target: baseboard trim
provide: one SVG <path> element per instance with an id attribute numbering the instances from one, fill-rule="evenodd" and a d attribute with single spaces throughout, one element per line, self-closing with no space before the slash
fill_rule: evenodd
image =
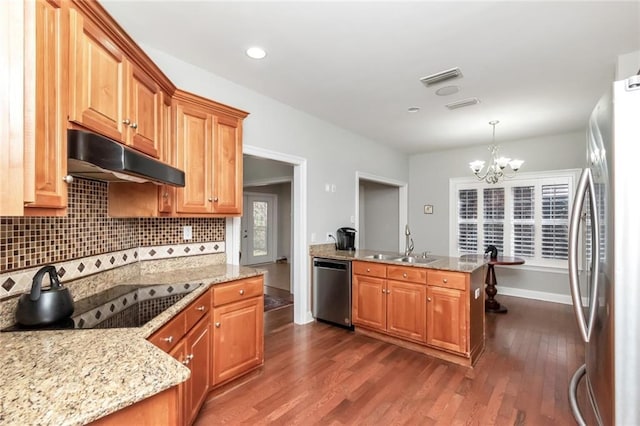
<path id="1" fill-rule="evenodd" d="M 500 285 L 498 289 L 498 299 L 500 295 L 517 297 L 563 304 L 572 305 L 572 299 L 570 295 L 560 294 L 515 288 L 507 287 Z"/>

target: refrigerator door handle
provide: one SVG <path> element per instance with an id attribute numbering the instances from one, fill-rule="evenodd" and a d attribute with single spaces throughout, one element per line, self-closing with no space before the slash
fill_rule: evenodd
<path id="1" fill-rule="evenodd" d="M 595 282 L 597 285 L 597 265 L 599 261 L 599 239 L 597 236 L 598 229 L 597 222 L 596 202 L 592 177 L 590 168 L 585 168 L 583 171 L 579 180 L 573 204 L 569 230 L 569 257 L 568 261 L 569 267 L 569 280 L 575 315 L 576 315 L 579 330 L 585 343 L 589 342 L 595 318 L 597 289 L 595 285 L 591 285 L 589 320 L 586 319 L 582 307 L 582 298 L 578 273 L 579 237 L 579 233 L 581 210 L 587 190 L 591 193 L 589 198 L 592 229 L 592 263 L 596 266 L 593 268 L 592 281 L 595 276 Z"/>
<path id="2" fill-rule="evenodd" d="M 577 423 L 581 426 L 586 426 L 586 423 L 579 408 L 577 400 L 577 388 L 580 381 L 586 374 L 586 365 L 584 364 L 578 368 L 572 377 L 570 382 L 569 391 L 569 400 L 571 409 L 574 417 Z"/>

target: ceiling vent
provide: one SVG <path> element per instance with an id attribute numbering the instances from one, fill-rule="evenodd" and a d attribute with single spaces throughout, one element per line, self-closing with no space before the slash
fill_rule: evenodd
<path id="1" fill-rule="evenodd" d="M 426 87 L 430 87 L 437 84 L 456 78 L 462 77 L 462 73 L 458 67 L 450 69 L 434 74 L 421 78 L 420 80 Z"/>
<path id="2" fill-rule="evenodd" d="M 474 98 L 469 98 L 453 102 L 445 105 L 447 108 L 451 110 L 465 107 L 478 104 L 481 101 L 476 97 L 472 97 Z"/>

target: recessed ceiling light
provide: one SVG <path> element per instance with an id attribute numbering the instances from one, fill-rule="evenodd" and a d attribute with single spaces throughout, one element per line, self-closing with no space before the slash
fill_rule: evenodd
<path id="1" fill-rule="evenodd" d="M 435 91 L 436 95 L 441 96 L 446 96 L 454 94 L 458 92 L 459 91 L 459 87 L 454 85 L 450 86 L 445 86 Z"/>
<path id="2" fill-rule="evenodd" d="M 410 107 L 406 110 L 410 113 L 416 113 L 420 111 L 420 108 L 418 107 Z"/>
<path id="3" fill-rule="evenodd" d="M 451 79 L 463 77 L 460 68 L 456 67 L 456 68 L 449 69 L 444 71 L 427 76 L 420 79 L 421 82 L 427 87 L 438 84 Z"/>
<path id="4" fill-rule="evenodd" d="M 478 104 L 480 101 L 478 98 L 474 97 L 473 98 L 469 98 L 453 102 L 445 105 L 450 110 L 469 106 Z"/>
<path id="5" fill-rule="evenodd" d="M 266 57 L 266 51 L 259 47 L 255 46 L 247 49 L 246 52 L 247 56 L 248 56 L 253 59 L 262 59 Z"/>

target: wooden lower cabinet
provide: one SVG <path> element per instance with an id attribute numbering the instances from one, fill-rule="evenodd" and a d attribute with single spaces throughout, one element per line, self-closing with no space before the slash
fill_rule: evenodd
<path id="1" fill-rule="evenodd" d="M 352 312 L 354 325 L 358 325 L 407 339 L 424 343 L 426 339 L 426 285 L 422 283 L 403 282 L 364 275 L 354 275 L 352 283 Z"/>
<path id="2" fill-rule="evenodd" d="M 433 286 L 428 286 L 427 291 L 427 322 L 428 326 L 427 335 L 427 344 L 456 352 L 464 353 L 467 351 L 466 314 L 466 303 L 465 292 L 459 290 Z"/>
<path id="3" fill-rule="evenodd" d="M 175 386 L 160 393 L 136 403 L 123 409 L 101 418 L 89 424 L 92 426 L 111 426 L 134 425 L 139 426 L 176 425 L 183 425 L 182 421 L 179 415 L 179 386 Z"/>
<path id="4" fill-rule="evenodd" d="M 228 381 L 258 366 L 262 365 L 264 360 L 263 347 L 264 338 L 263 333 L 263 295 L 242 301 L 228 304 L 213 309 L 213 375 L 212 379 L 215 386 Z"/>
<path id="5" fill-rule="evenodd" d="M 425 342 L 427 337 L 426 328 L 426 307 L 424 302 L 426 294 L 426 286 L 422 284 L 407 283 L 388 280 L 387 285 L 387 330 L 391 334 L 419 342 Z"/>
<path id="6" fill-rule="evenodd" d="M 210 371 L 212 351 L 211 340 L 211 323 L 209 315 L 200 321 L 185 337 L 185 345 L 186 353 L 184 361 L 191 371 L 191 376 L 185 387 L 184 403 L 186 424 L 192 424 L 196 417 L 208 393 L 210 384 Z"/>

